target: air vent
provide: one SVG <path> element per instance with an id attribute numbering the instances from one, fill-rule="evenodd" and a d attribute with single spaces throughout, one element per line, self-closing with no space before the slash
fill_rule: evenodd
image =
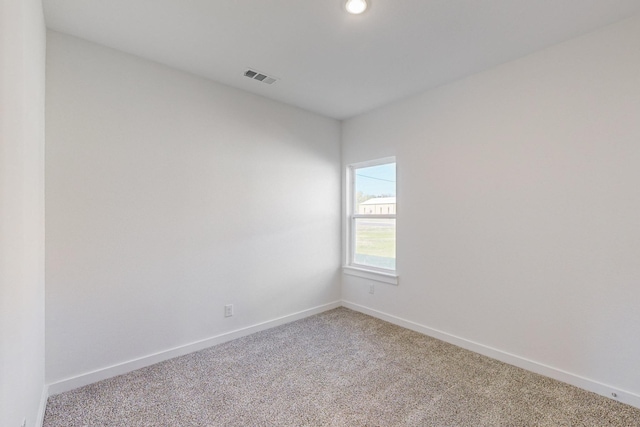
<path id="1" fill-rule="evenodd" d="M 278 80 L 277 78 L 272 77 L 260 72 L 250 69 L 248 69 L 244 74 L 245 76 L 258 81 L 268 84 L 272 84 Z"/>

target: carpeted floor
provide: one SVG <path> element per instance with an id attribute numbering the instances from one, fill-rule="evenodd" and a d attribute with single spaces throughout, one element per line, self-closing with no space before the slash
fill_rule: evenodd
<path id="1" fill-rule="evenodd" d="M 130 373 L 48 398 L 44 427 L 110 426 L 372 426 L 640 426 L 640 410 L 497 361 L 347 309 L 341 308 L 161 363 Z"/>

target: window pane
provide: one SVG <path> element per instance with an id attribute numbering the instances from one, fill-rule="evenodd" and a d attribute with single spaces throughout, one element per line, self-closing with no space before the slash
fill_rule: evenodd
<path id="1" fill-rule="evenodd" d="M 356 218 L 354 222 L 355 250 L 353 262 L 356 264 L 391 270 L 395 270 L 396 258 L 396 219 Z"/>
<path id="2" fill-rule="evenodd" d="M 354 176 L 355 214 L 396 214 L 396 163 L 389 163 L 380 165 L 355 169 Z"/>

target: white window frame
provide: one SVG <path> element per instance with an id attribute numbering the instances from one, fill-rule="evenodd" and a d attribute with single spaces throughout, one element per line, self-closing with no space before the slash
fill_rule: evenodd
<path id="1" fill-rule="evenodd" d="M 343 268 L 344 274 L 355 276 L 367 279 L 395 285 L 398 285 L 399 280 L 397 265 L 395 270 L 380 268 L 354 263 L 355 239 L 355 220 L 361 218 L 367 218 L 382 219 L 387 218 L 396 220 L 397 227 L 397 204 L 396 207 L 396 214 L 360 214 L 355 211 L 357 204 L 355 199 L 356 195 L 355 186 L 355 171 L 362 168 L 392 163 L 397 163 L 395 157 L 387 157 L 368 161 L 351 164 L 346 167 L 345 212 L 345 249 L 344 253 L 345 257 Z"/>

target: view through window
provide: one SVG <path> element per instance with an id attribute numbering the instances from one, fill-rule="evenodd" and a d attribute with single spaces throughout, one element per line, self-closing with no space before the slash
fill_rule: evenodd
<path id="1" fill-rule="evenodd" d="M 368 164 L 362 167 L 352 166 L 352 192 L 354 199 L 352 204 L 351 221 L 351 264 L 357 266 L 371 267 L 378 269 L 395 271 L 396 267 L 396 163 L 393 161 L 376 164 Z"/>

